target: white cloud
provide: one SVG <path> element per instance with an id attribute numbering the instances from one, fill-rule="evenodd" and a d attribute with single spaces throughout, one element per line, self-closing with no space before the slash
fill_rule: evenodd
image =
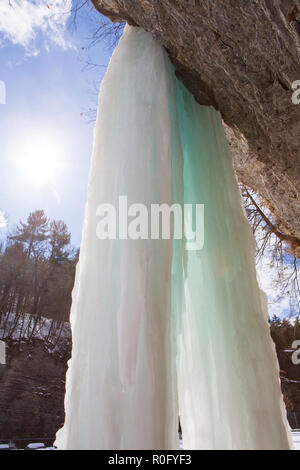
<path id="1" fill-rule="evenodd" d="M 274 315 L 281 317 L 283 316 L 287 316 L 290 309 L 289 297 L 287 293 L 286 296 L 282 296 L 281 290 L 276 284 L 276 279 L 278 275 L 276 268 L 270 266 L 271 263 L 270 258 L 266 258 L 258 264 L 257 269 L 258 279 L 261 289 L 264 290 L 268 297 L 268 311 L 270 318 Z"/>
<path id="2" fill-rule="evenodd" d="M 5 217 L 5 213 L 2 211 L 0 211 L 0 229 L 5 228 L 7 224 L 7 221 Z"/>
<path id="3" fill-rule="evenodd" d="M 72 5 L 72 0 L 0 0 L 0 38 L 2 34 L 2 46 L 3 44 L 3 39 L 17 45 L 21 45 L 28 51 L 36 52 L 35 40 L 38 33 L 41 32 L 46 43 L 53 43 L 65 49 L 71 47 L 71 44 L 65 39 L 66 25 Z"/>

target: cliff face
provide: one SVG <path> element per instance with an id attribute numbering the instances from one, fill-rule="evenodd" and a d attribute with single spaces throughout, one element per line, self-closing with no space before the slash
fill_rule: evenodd
<path id="1" fill-rule="evenodd" d="M 67 361 L 70 356 L 70 347 L 63 354 L 51 353 L 46 351 L 44 342 L 40 340 L 34 340 L 30 342 L 23 342 L 20 349 L 12 340 L 6 344 L 7 358 L 7 365 L 0 365 L 0 443 L 10 438 L 19 447 L 25 446 L 27 443 L 41 441 L 49 445 L 53 443 L 56 431 L 64 424 L 64 407 L 65 377 L 67 366 Z"/>
<path id="2" fill-rule="evenodd" d="M 264 198 L 277 218 L 278 227 L 285 235 L 293 237 L 293 251 L 300 257 L 300 206 L 299 202 L 300 162 L 299 148 L 300 140 L 300 106 L 292 103 L 292 83 L 300 78 L 300 0 L 211 0 L 91 0 L 96 8 L 113 21 L 124 20 L 133 25 L 141 26 L 152 34 L 166 49 L 178 75 L 200 104 L 211 105 L 220 111 L 227 126 L 227 133 L 233 153 L 235 166 L 239 179 L 252 188 Z"/>

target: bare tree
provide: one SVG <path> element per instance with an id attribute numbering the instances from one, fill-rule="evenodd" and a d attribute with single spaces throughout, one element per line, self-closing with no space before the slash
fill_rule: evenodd
<path id="1" fill-rule="evenodd" d="M 299 275 L 300 259 L 294 254 L 298 254 L 298 246 L 299 242 L 295 237 L 284 235 L 278 228 L 274 217 L 268 208 L 266 203 L 257 195 L 243 184 L 240 185 L 246 214 L 256 240 L 256 259 L 258 264 L 263 258 L 269 262 L 270 268 L 275 268 L 277 275 L 274 284 L 274 288 L 278 288 L 279 296 L 285 296 L 289 298 L 291 316 L 299 314 L 300 308 L 300 284 Z"/>

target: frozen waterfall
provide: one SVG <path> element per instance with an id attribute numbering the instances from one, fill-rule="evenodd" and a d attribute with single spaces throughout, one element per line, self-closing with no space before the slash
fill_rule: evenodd
<path id="1" fill-rule="evenodd" d="M 68 371 L 65 403 L 66 415 L 64 427 L 57 433 L 56 445 L 61 449 L 178 449 L 178 415 L 181 419 L 184 449 L 289 449 L 289 433 L 279 382 L 277 360 L 268 327 L 265 300 L 258 287 L 255 268 L 253 238 L 243 211 L 230 153 L 224 134 L 220 116 L 213 108 L 200 106 L 178 80 L 165 52 L 150 35 L 141 29 L 127 26 L 113 55 L 100 92 L 82 243 L 76 275 L 71 314 L 73 349 Z M 186 250 L 186 240 L 148 238 L 128 239 L 120 232 L 116 239 L 98 240 L 99 204 L 113 204 L 117 209 L 120 196 L 127 196 L 128 206 L 135 204 L 204 204 L 204 247 L 200 250 Z M 125 222 L 119 213 L 118 227 L 124 227 Z"/>

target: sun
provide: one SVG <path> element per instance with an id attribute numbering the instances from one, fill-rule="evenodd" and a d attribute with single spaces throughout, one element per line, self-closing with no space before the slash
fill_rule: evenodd
<path id="1" fill-rule="evenodd" d="M 63 155 L 62 146 L 60 142 L 51 135 L 38 135 L 24 136 L 16 141 L 14 143 L 13 149 L 11 149 L 11 156 L 14 162 L 15 167 L 21 179 L 31 184 L 38 185 L 44 185 L 48 183 L 57 181 L 62 169 L 62 159 Z"/>

